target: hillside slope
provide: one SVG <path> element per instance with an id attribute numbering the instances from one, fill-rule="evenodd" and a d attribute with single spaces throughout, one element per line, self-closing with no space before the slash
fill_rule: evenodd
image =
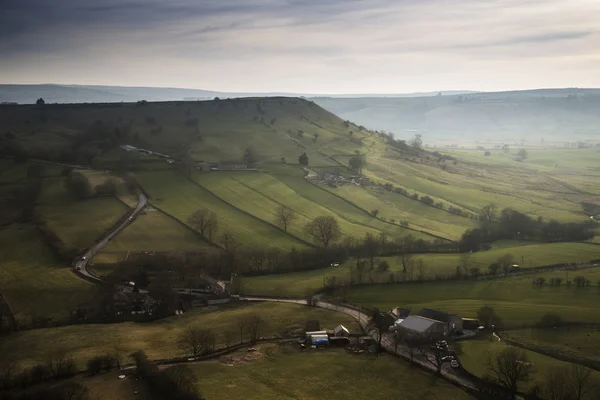
<path id="1" fill-rule="evenodd" d="M 501 141 L 538 142 L 542 139 L 568 141 L 593 139 L 598 140 L 600 121 L 600 89 L 550 89 L 541 90 L 469 94 L 450 96 L 438 96 L 414 98 L 359 98 L 351 99 L 329 98 L 313 98 L 316 103 L 340 116 L 373 129 L 391 131 L 395 133 L 401 138 L 409 138 L 417 132 L 424 134 L 426 142 L 445 141 L 461 142 L 491 139 Z"/>

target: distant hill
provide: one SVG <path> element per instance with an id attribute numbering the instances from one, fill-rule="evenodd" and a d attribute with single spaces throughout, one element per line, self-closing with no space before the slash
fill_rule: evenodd
<path id="1" fill-rule="evenodd" d="M 41 96 L 47 103 L 77 103 L 120 102 L 135 102 L 140 100 L 157 101 L 206 100 L 215 98 L 264 97 L 282 96 L 289 97 L 315 97 L 320 96 L 315 94 L 307 94 L 276 92 L 261 93 L 239 92 L 225 92 L 180 88 L 136 87 L 85 85 L 57 85 L 53 84 L 31 85 L 0 85 L 0 102 L 15 102 L 21 104 L 33 104 Z M 427 93 L 383 94 L 353 94 L 325 95 L 331 98 L 379 97 L 418 97 L 435 95 L 439 92 L 429 92 Z M 475 93 L 467 91 L 446 91 L 438 93 L 445 95 Z"/>
<path id="2" fill-rule="evenodd" d="M 401 138 L 408 138 L 417 133 L 422 133 L 426 141 L 439 140 L 483 140 L 487 139 L 523 141 L 539 140 L 543 138 L 547 140 L 600 140 L 600 89 L 542 89 L 536 90 L 435 96 L 414 98 L 313 98 L 315 102 L 339 116 L 371 129 L 391 131 Z"/>

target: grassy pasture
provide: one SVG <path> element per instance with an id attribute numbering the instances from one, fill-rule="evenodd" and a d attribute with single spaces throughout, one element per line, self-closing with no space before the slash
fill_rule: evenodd
<path id="1" fill-rule="evenodd" d="M 532 244 L 532 242 L 501 241 L 494 244 L 493 249 L 488 251 L 473 253 L 468 262 L 469 268 L 478 267 L 484 272 L 490 264 L 506 253 L 514 254 L 517 263 L 521 264 L 521 256 L 524 260 L 523 268 L 561 263 L 576 262 L 587 262 L 591 260 L 600 258 L 600 247 L 591 244 L 573 243 Z M 284 295 L 304 295 L 315 291 L 323 286 L 325 277 L 330 276 L 349 277 L 350 267 L 354 265 L 355 260 L 350 260 L 338 267 L 332 267 L 310 271 L 290 273 L 281 275 L 268 275 L 243 279 L 243 288 L 246 294 Z M 461 254 L 423 254 L 415 256 L 415 260 L 422 259 L 425 265 L 424 277 L 433 277 L 437 274 L 445 276 L 456 272 L 456 266 L 461 265 Z M 571 280 L 575 275 L 584 274 L 594 283 L 600 278 L 600 273 L 595 270 L 570 271 Z M 398 272 L 402 271 L 401 263 L 397 257 L 382 257 L 378 259 L 388 261 L 391 272 Z M 539 275 L 548 279 L 556 276 L 565 277 L 565 272 L 552 272 Z M 387 281 L 389 273 L 381 273 L 373 272 L 373 277 Z M 413 279 L 417 280 L 418 270 L 413 270 Z"/>
<path id="2" fill-rule="evenodd" d="M 69 268 L 58 264 L 55 260 L 51 251 L 44 242 L 39 232 L 32 226 L 15 224 L 0 229 L 0 290 L 7 299 L 11 306 L 18 324 L 28 325 L 33 317 L 50 317 L 55 321 L 61 321 L 67 319 L 70 311 L 89 300 L 94 295 L 94 286 L 87 282 L 76 277 Z"/>
<path id="3" fill-rule="evenodd" d="M 232 332 L 231 344 L 240 342 L 239 330 L 236 325 L 237 320 L 249 315 L 258 314 L 265 320 L 260 336 L 281 335 L 303 329 L 306 320 L 319 320 L 322 328 L 332 329 L 339 324 L 343 324 L 354 332 L 359 330 L 357 322 L 352 318 L 344 314 L 316 308 L 290 304 L 265 302 L 261 303 L 224 305 L 210 308 L 194 309 L 181 316 L 175 316 L 150 323 L 133 323 L 76 325 L 19 332 L 6 337 L 0 344 L 0 360 L 14 360 L 24 365 L 43 361 L 48 352 L 47 343 L 53 343 L 54 348 L 66 350 L 70 352 L 82 368 L 86 360 L 95 355 L 118 351 L 126 356 L 137 350 L 145 350 L 151 359 L 155 359 L 185 356 L 187 351 L 178 345 L 179 336 L 188 326 L 198 326 L 211 329 L 218 334 L 216 345 L 225 345 L 223 332 Z"/>
<path id="4" fill-rule="evenodd" d="M 509 346 L 503 342 L 499 342 L 495 340 L 491 343 L 488 338 L 478 340 L 470 340 L 462 342 L 462 346 L 463 354 L 460 359 L 465 369 L 481 378 L 488 373 L 487 365 L 488 355 L 493 356 Z M 569 366 L 571 364 L 532 351 L 524 350 L 529 360 L 533 365 L 533 371 L 528 382 L 522 383 L 519 387 L 520 392 L 526 392 L 537 384 L 543 384 L 547 371 L 552 368 L 563 367 Z M 592 371 L 592 379 L 596 382 L 600 382 L 600 372 Z"/>
<path id="5" fill-rule="evenodd" d="M 562 355 L 579 359 L 587 359 L 600 362 L 600 328 L 596 327 L 568 327 L 564 328 L 536 329 L 526 329 L 503 332 L 502 336 L 511 339 L 524 343 L 530 343 L 545 348 Z"/>
<path id="6" fill-rule="evenodd" d="M 196 181 L 220 197 L 237 207 L 267 222 L 275 223 L 274 214 L 278 206 L 285 205 L 293 209 L 299 217 L 288 227 L 288 233 L 307 241 L 312 240 L 303 231 L 304 226 L 315 217 L 324 215 L 336 217 L 343 235 L 348 236 L 363 236 L 368 232 L 377 236 L 382 231 L 389 235 L 402 235 L 410 232 L 401 227 L 383 223 L 374 218 L 367 215 L 357 208 L 305 181 L 301 169 L 290 166 L 286 167 L 267 166 L 268 170 L 275 171 L 275 173 L 230 173 L 226 172 L 212 173 L 198 173 L 193 176 Z M 419 232 L 415 232 L 415 236 L 426 237 Z"/>
<path id="7" fill-rule="evenodd" d="M 128 251 L 195 251 L 208 248 L 209 244 L 199 235 L 195 234 L 190 228 L 174 220 L 157 210 L 149 206 L 140 215 L 106 246 L 103 252 L 112 253 L 124 253 Z"/>
<path id="8" fill-rule="evenodd" d="M 396 399 L 400 392 L 403 399 L 441 400 L 467 399 L 472 398 L 459 389 L 445 382 L 390 356 L 384 355 L 377 357 L 361 355 L 352 355 L 341 349 L 330 348 L 325 351 L 308 351 L 302 352 L 289 346 L 261 345 L 257 350 L 266 356 L 256 361 L 231 367 L 223 360 L 218 360 L 194 364 L 193 369 L 199 377 L 198 389 L 208 400 L 227 398 L 242 398 L 262 400 L 321 399 L 325 396 L 334 398 L 375 399 Z"/>
<path id="9" fill-rule="evenodd" d="M 263 247 L 276 246 L 284 249 L 299 248 L 304 247 L 304 244 L 290 235 L 285 234 L 277 228 L 250 216 L 229 204 L 202 187 L 192 182 L 176 171 L 160 171 L 162 172 L 142 173 L 138 174 L 140 182 L 149 193 L 153 204 L 174 216 L 184 223 L 193 212 L 201 208 L 206 208 L 216 213 L 219 220 L 219 230 L 213 240 L 218 243 L 220 234 L 227 230 L 233 231 L 244 245 Z"/>
<path id="10" fill-rule="evenodd" d="M 537 323 L 544 314 L 555 313 L 567 321 L 597 322 L 600 318 L 600 311 L 595 305 L 600 298 L 600 290 L 596 287 L 579 288 L 563 286 L 559 287 L 539 286 L 532 285 L 530 277 L 514 277 L 489 281 L 434 282 L 425 284 L 391 285 L 376 285 L 352 288 L 347 295 L 349 302 L 387 309 L 398 306 L 407 307 L 417 310 L 424 308 L 440 309 L 464 317 L 475 317 L 477 309 L 485 305 L 493 307 L 503 319 L 506 327 L 532 326 Z"/>
<path id="11" fill-rule="evenodd" d="M 38 212 L 43 220 L 60 238 L 67 248 L 83 249 L 87 248 L 104 233 L 120 218 L 128 211 L 128 207 L 123 203 L 114 197 L 99 197 L 79 201 L 72 199 L 63 184 L 62 178 L 50 178 L 44 180 L 38 208 Z"/>

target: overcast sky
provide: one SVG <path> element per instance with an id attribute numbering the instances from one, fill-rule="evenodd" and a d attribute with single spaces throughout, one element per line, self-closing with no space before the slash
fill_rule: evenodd
<path id="1" fill-rule="evenodd" d="M 600 87 L 600 0 L 97 0 L 0 0 L 0 83 L 47 83 L 179 87 L 228 91 L 319 93 L 393 93 L 461 89 L 488 91 L 545 87 Z"/>

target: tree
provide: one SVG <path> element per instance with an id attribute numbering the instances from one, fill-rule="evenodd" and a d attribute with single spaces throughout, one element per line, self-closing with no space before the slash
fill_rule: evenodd
<path id="1" fill-rule="evenodd" d="M 532 370 L 532 365 L 529 361 L 527 354 L 522 350 L 517 349 L 513 347 L 507 347 L 499 353 L 494 356 L 489 355 L 487 363 L 488 369 L 496 382 L 507 389 L 513 395 L 517 393 L 519 383 L 528 381 Z"/>
<path id="2" fill-rule="evenodd" d="M 388 271 L 390 267 L 388 262 L 384 260 L 385 261 L 381 261 L 378 266 L 378 270 L 383 272 Z"/>
<path id="3" fill-rule="evenodd" d="M 190 151 L 186 151 L 183 156 L 180 165 L 183 172 L 187 177 L 190 177 L 193 169 L 196 164 L 196 161 L 194 160 Z"/>
<path id="4" fill-rule="evenodd" d="M 257 160 L 255 151 L 252 147 L 248 147 L 244 152 L 243 157 L 244 162 L 249 166 L 251 167 L 255 165 Z"/>
<path id="5" fill-rule="evenodd" d="M 497 259 L 497 262 L 506 276 L 508 273 L 511 269 L 512 265 L 514 265 L 515 261 L 515 259 L 513 255 L 509 253 L 507 253 Z"/>
<path id="6" fill-rule="evenodd" d="M 57 378 L 62 378 L 71 376 L 75 374 L 77 370 L 76 365 L 74 361 L 70 356 L 67 351 L 59 349 L 50 352 L 46 360 L 46 365 L 52 377 Z"/>
<path id="7" fill-rule="evenodd" d="M 467 252 L 469 253 L 462 253 L 460 258 L 461 262 L 461 265 L 463 269 L 465 277 L 466 276 L 468 276 L 469 272 L 469 262 L 472 255 L 472 252 Z"/>
<path id="8" fill-rule="evenodd" d="M 503 322 L 501 318 L 492 307 L 486 305 L 478 309 L 476 313 L 478 319 L 482 325 L 487 327 L 491 329 L 492 325 L 496 327 L 503 327 Z"/>
<path id="9" fill-rule="evenodd" d="M 337 220 L 331 216 L 318 216 L 306 225 L 304 229 L 306 234 L 312 237 L 315 241 L 319 242 L 326 250 L 328 248 L 329 244 L 337 240 L 342 235 Z"/>
<path id="10" fill-rule="evenodd" d="M 214 337 L 214 333 L 209 329 L 201 329 L 193 326 L 188 328 L 180 335 L 179 342 L 182 349 L 190 353 L 192 357 L 196 357 L 204 353 L 212 344 Z"/>
<path id="11" fill-rule="evenodd" d="M 517 154 L 520 159 L 523 160 L 527 159 L 528 158 L 528 154 L 527 150 L 523 149 L 520 149 Z"/>
<path id="12" fill-rule="evenodd" d="M 349 167 L 356 172 L 360 174 L 362 174 L 362 170 L 366 163 L 364 157 L 365 156 L 355 155 L 357 156 L 352 156 L 349 160 Z"/>
<path id="13" fill-rule="evenodd" d="M 89 197 L 91 194 L 92 189 L 88 179 L 86 176 L 79 172 L 73 172 L 66 177 L 65 178 L 64 183 L 67 189 L 71 195 L 75 198 L 80 200 Z"/>
<path id="14" fill-rule="evenodd" d="M 488 270 L 491 274 L 495 276 L 497 274 L 501 267 L 496 261 L 488 266 Z"/>
<path id="15" fill-rule="evenodd" d="M 246 331 L 247 323 L 247 319 L 244 317 L 239 317 L 236 321 L 236 326 L 239 331 L 240 335 L 240 343 L 243 343 L 244 333 Z"/>
<path id="16" fill-rule="evenodd" d="M 398 258 L 403 267 L 403 272 L 407 272 L 407 268 L 411 263 L 413 258 L 413 254 L 415 242 L 415 238 L 411 234 L 405 236 L 401 239 L 397 240 L 395 243 L 399 253 L 399 257 Z"/>
<path id="17" fill-rule="evenodd" d="M 368 258 L 370 266 L 370 270 L 374 270 L 375 260 L 379 252 L 379 240 L 373 235 L 369 232 L 367 232 L 363 240 L 363 245 L 364 255 Z"/>
<path id="18" fill-rule="evenodd" d="M 288 225 L 297 218 L 296 212 L 290 208 L 284 205 L 280 205 L 275 211 L 275 221 L 278 226 L 283 227 L 285 233 L 287 231 Z"/>
<path id="19" fill-rule="evenodd" d="M 197 393 L 196 385 L 198 381 L 198 378 L 191 368 L 187 365 L 174 365 L 164 370 L 163 374 L 168 382 L 172 384 L 178 393 L 184 395 L 179 397 L 176 395 L 171 398 L 184 400 L 198 399 L 199 397 Z M 172 391 L 170 395 L 174 395 Z"/>
<path id="20" fill-rule="evenodd" d="M 422 135 L 420 134 L 416 134 L 411 140 L 410 145 L 415 148 L 420 149 L 422 146 Z"/>
<path id="21" fill-rule="evenodd" d="M 215 213 L 206 209 L 199 209 L 192 214 L 188 219 L 188 223 L 195 229 L 199 230 L 202 236 L 207 236 L 207 234 L 211 241 L 213 236 L 218 230 L 218 219 Z"/>
<path id="22" fill-rule="evenodd" d="M 299 158 L 299 164 L 302 166 L 308 166 L 308 156 L 304 152 Z"/>
<path id="23" fill-rule="evenodd" d="M 45 103 L 44 99 L 42 98 L 38 98 L 36 101 L 36 105 L 44 105 Z"/>
<path id="24" fill-rule="evenodd" d="M 574 400 L 583 400 L 584 398 L 591 389 L 593 384 L 592 379 L 592 370 L 580 364 L 572 363 L 568 369 L 567 374 L 568 380 L 568 384 L 571 388 L 574 395 Z"/>
<path id="25" fill-rule="evenodd" d="M 252 342 L 254 342 L 258 339 L 261 326 L 263 325 L 265 321 L 258 314 L 254 314 L 247 317 L 245 325 L 248 333 Z"/>
<path id="26" fill-rule="evenodd" d="M 76 382 L 66 382 L 54 388 L 50 389 L 52 394 L 48 397 L 53 399 L 68 400 L 84 400 L 88 398 L 88 388 L 80 383 Z"/>
<path id="27" fill-rule="evenodd" d="M 481 220 L 490 225 L 496 220 L 497 216 L 497 208 L 495 204 L 491 203 L 482 207 L 479 214 Z"/>

